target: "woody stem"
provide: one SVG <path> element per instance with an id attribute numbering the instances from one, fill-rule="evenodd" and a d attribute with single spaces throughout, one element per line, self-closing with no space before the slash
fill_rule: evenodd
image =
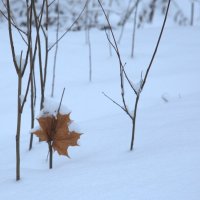
<path id="1" fill-rule="evenodd" d="M 51 141 L 48 142 L 49 150 L 49 169 L 52 169 L 53 165 L 53 152 L 52 148 Z"/>

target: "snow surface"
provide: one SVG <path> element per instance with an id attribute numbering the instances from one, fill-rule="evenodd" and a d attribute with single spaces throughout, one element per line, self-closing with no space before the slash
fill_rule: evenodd
<path id="1" fill-rule="evenodd" d="M 60 102 L 56 102 L 56 101 L 52 99 L 54 98 L 45 98 L 43 105 L 43 109 L 42 109 L 37 117 L 38 118 L 42 116 L 51 115 L 56 116 L 58 113 L 59 105 L 60 107 L 60 108 L 59 113 L 64 114 L 69 114 L 71 112 L 66 106 L 62 104 L 62 103 L 61 101 L 61 106 L 60 106 Z"/>
<path id="2" fill-rule="evenodd" d="M 99 200 L 106 199 L 123 200 L 200 200 L 200 81 L 200 36 L 200 27 L 166 27 L 157 55 L 139 103 L 134 152 L 129 151 L 131 135 L 131 123 L 128 117 L 102 94 L 103 91 L 121 104 L 118 62 L 116 56 L 109 57 L 108 43 L 104 31 L 91 30 L 92 58 L 93 72 L 92 83 L 89 83 L 89 72 L 88 47 L 85 43 L 85 32 L 74 32 L 67 35 L 59 47 L 56 73 L 55 100 L 59 102 L 63 87 L 67 89 L 62 103 L 71 109 L 72 118 L 79 126 L 83 134 L 79 142 L 80 147 L 70 148 L 69 153 L 71 159 L 54 154 L 53 170 L 49 170 L 46 159 L 48 151 L 46 143 L 39 143 L 35 137 L 32 151 L 28 151 L 30 132 L 30 100 L 26 103 L 22 121 L 21 146 L 21 181 L 15 182 L 15 142 L 17 103 L 17 77 L 12 61 L 6 25 L 1 24 L 0 29 L 0 44 L 1 48 L 0 65 L 0 89 L 1 93 L 0 114 L 1 129 L 0 148 L 0 200 L 7 200 L 53 200 L 57 199 L 64 200 L 88 200 L 92 199 Z M 122 60 L 127 63 L 126 69 L 132 81 L 138 80 L 148 64 L 159 33 L 159 28 L 149 28 L 137 30 L 136 41 L 135 59 L 130 58 L 131 47 L 130 43 L 132 34 L 131 27 L 127 27 L 120 45 Z M 53 50 L 50 56 L 47 80 L 46 97 L 50 97 L 53 62 Z M 125 96 L 130 109 L 133 109 L 134 103 L 133 93 L 127 83 Z M 22 47 L 20 37 L 15 39 L 17 46 L 16 51 L 20 52 Z M 162 94 L 168 94 L 170 101 L 166 104 L 162 98 Z M 49 40 L 55 41 L 55 33 L 50 30 Z M 39 98 L 39 76 L 37 76 L 37 89 Z M 37 105 L 36 113 L 39 113 L 39 105 Z M 26 77 L 23 81 L 25 90 Z M 116 29 L 115 34 L 120 35 Z"/>

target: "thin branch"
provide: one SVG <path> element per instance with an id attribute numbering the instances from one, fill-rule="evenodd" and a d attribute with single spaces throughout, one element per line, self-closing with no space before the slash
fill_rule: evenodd
<path id="1" fill-rule="evenodd" d="M 100 1 L 101 0 L 98 0 L 100 6 L 102 10 L 107 22 L 110 29 L 111 35 L 113 39 L 114 43 L 114 44 L 109 40 L 107 41 L 111 42 L 111 45 L 116 47 L 114 48 L 116 52 L 118 59 L 120 67 L 120 79 L 121 95 L 122 99 L 124 107 L 124 108 L 126 111 L 127 114 L 128 112 L 130 116 L 130 114 L 127 107 L 124 94 L 124 86 L 123 71 L 123 66 L 120 53 L 117 43 L 117 42 L 114 35 L 112 28 L 112 27 L 109 20 L 107 15 Z M 108 39 L 108 36 L 107 37 Z"/>
<path id="2" fill-rule="evenodd" d="M 124 72 L 125 77 L 128 82 L 130 86 L 133 90 L 136 95 L 137 95 L 137 91 L 135 89 L 133 85 L 128 77 L 128 76 L 124 68 L 125 64 L 122 68 L 123 70 L 123 74 Z"/>
<path id="3" fill-rule="evenodd" d="M 135 102 L 134 111 L 132 121 L 132 133 L 131 142 L 130 149 L 132 152 L 134 143 L 135 135 L 135 130 L 136 124 L 137 110 L 140 97 L 140 93 L 138 93 L 136 97 Z"/>
<path id="4" fill-rule="evenodd" d="M 17 74 L 19 74 L 19 70 L 20 70 L 16 60 L 16 56 L 15 51 L 13 37 L 12 33 L 11 20 L 10 5 L 10 4 L 9 0 L 7 0 L 7 4 L 8 20 L 8 24 L 9 34 L 11 49 L 12 53 L 13 61 L 16 71 Z"/>
<path id="5" fill-rule="evenodd" d="M 109 51 L 111 57 L 112 55 L 112 50 L 111 45 L 108 41 L 109 47 Z M 113 3 L 113 0 L 109 0 L 109 8 L 111 8 Z M 110 19 L 110 10 L 108 10 L 107 15 L 108 19 Z M 110 32 L 108 32 L 108 38 L 110 38 Z"/>
<path id="6" fill-rule="evenodd" d="M 21 110 L 20 108 L 21 111 L 20 112 L 22 113 L 24 107 L 27 97 L 29 90 L 29 88 L 31 80 L 32 72 L 34 70 L 30 69 L 30 72 L 27 86 L 25 94 L 23 101 L 21 105 Z"/>
<path id="7" fill-rule="evenodd" d="M 31 1 L 30 12 L 30 18 L 29 15 L 28 4 L 27 7 L 27 12 L 28 12 L 27 16 L 28 36 L 28 47 L 27 54 L 26 58 L 27 60 L 25 61 L 24 68 L 21 73 L 22 73 L 22 77 L 24 73 L 28 63 L 28 59 L 29 56 L 28 56 L 31 49 L 32 41 L 32 22 L 31 24 L 32 20 L 33 12 L 32 13 L 33 9 L 33 5 L 34 3 L 35 2 Z M 23 111 L 24 106 L 26 101 L 29 90 L 31 79 L 34 65 L 34 61 L 33 63 L 32 61 L 30 69 L 29 77 L 26 89 L 25 95 L 22 103 L 20 109 L 21 114 Z M 36 50 L 35 48 L 33 59 L 35 60 Z"/>
<path id="8" fill-rule="evenodd" d="M 87 32 L 88 30 L 88 35 L 87 33 L 88 37 L 88 42 L 89 56 L 89 80 L 91 83 L 92 79 L 92 51 L 91 47 L 90 32 L 90 28 L 89 26 Z"/>
<path id="9" fill-rule="evenodd" d="M 48 4 L 48 8 L 49 7 L 57 0 L 54 0 Z"/>
<path id="10" fill-rule="evenodd" d="M 132 119 L 133 119 L 129 112 L 127 112 L 127 110 L 114 100 L 103 92 L 101 93 L 116 105 L 122 109 L 125 113 L 127 113 L 128 116 Z"/>
<path id="11" fill-rule="evenodd" d="M 60 43 L 60 41 L 72 28 L 77 22 L 79 20 L 87 6 L 88 2 L 88 0 L 87 0 L 83 8 L 78 16 L 75 20 L 71 25 L 68 29 L 67 27 L 67 30 L 63 33 L 61 37 L 59 37 L 59 39 L 53 44 L 51 46 L 48 50 L 49 52 L 59 41 Z"/>
<path id="12" fill-rule="evenodd" d="M 28 3 L 27 6 L 27 26 L 28 26 L 27 30 L 28 28 L 27 32 L 28 48 L 26 54 L 25 62 L 21 73 L 22 73 L 22 77 L 24 75 L 28 62 L 29 54 L 31 46 L 32 30 L 32 23 L 31 25 L 32 19 L 32 13 L 33 15 L 32 11 L 33 11 L 32 1 L 30 7 L 28 7 Z M 30 17 L 29 14 L 29 10 L 30 8 Z"/>
<path id="13" fill-rule="evenodd" d="M 133 115 L 132 128 L 132 134 L 130 150 L 131 150 L 132 152 L 134 143 L 135 129 L 136 123 L 137 109 L 139 101 L 140 96 L 140 92 L 141 93 L 144 86 L 149 72 L 157 51 L 159 44 L 164 28 L 167 17 L 168 12 L 170 3 L 171 0 L 169 0 L 168 3 L 167 9 L 163 23 L 159 37 L 152 57 L 150 63 L 148 67 L 143 81 L 142 77 L 142 73 L 141 72 L 141 77 L 139 92 L 138 92 L 136 97 L 134 111 Z"/>
<path id="14" fill-rule="evenodd" d="M 135 43 L 136 27 L 137 19 L 137 12 L 138 8 L 139 0 L 137 0 L 136 5 L 134 16 L 133 28 L 132 41 L 131 54 L 131 58 L 133 58 L 134 57 Z"/>
<path id="15" fill-rule="evenodd" d="M 115 51 L 117 54 L 117 49 L 116 48 L 112 42 L 105 28 L 105 33 L 108 41 Z"/>
<path id="16" fill-rule="evenodd" d="M 23 33 L 25 33 L 26 37 L 27 35 L 28 34 L 23 31 L 23 29 L 22 31 L 16 23 L 12 16 L 12 12 L 10 8 L 10 14 L 11 24 L 12 24 L 16 25 L 14 27 L 16 28 L 22 39 L 28 47 L 28 42 L 27 42 L 22 34 Z M 7 11 L 8 13 L 8 8 L 4 2 L 3 1 L 3 0 L 2 1 L 2 3 Z M 3 13 L 3 15 L 8 21 L 8 16 L 7 18 L 5 14 L 5 17 Z"/>
<path id="17" fill-rule="evenodd" d="M 11 21 L 12 26 L 18 30 L 20 32 L 27 36 L 27 33 L 21 29 L 15 24 L 12 22 Z M 8 17 L 4 14 L 2 10 L 0 10 L 0 12 L 5 19 L 8 20 Z"/>
<path id="18" fill-rule="evenodd" d="M 141 92 L 146 82 L 149 72 L 153 62 L 158 49 L 159 44 L 162 36 L 163 32 L 166 22 L 168 14 L 170 4 L 171 0 L 169 0 L 168 3 L 166 12 L 164 20 L 162 26 L 159 36 L 157 43 L 150 61 L 149 65 L 145 74 L 143 82 L 141 86 Z"/>
<path id="19" fill-rule="evenodd" d="M 126 62 L 123 66 L 122 64 L 122 70 L 125 76 L 125 77 L 127 80 L 130 86 L 133 90 L 136 95 L 137 95 L 137 91 L 135 89 L 133 85 L 128 77 L 128 76 L 124 68 L 126 64 Z M 116 50 L 113 44 L 110 40 L 107 34 L 107 38 L 110 43 L 115 50 L 116 52 Z"/>
<path id="20" fill-rule="evenodd" d="M 48 0 L 44 0 L 46 1 L 46 17 L 45 21 L 46 19 L 45 26 L 45 36 L 44 34 L 45 38 L 45 57 L 44 72 L 44 77 L 43 79 L 44 83 L 43 81 L 44 86 L 44 90 L 45 90 L 46 80 L 47 71 L 48 63 L 48 55 L 49 57 L 48 45 L 49 41 L 48 43 L 48 34 L 49 18 L 49 13 L 48 4 Z"/>
<path id="21" fill-rule="evenodd" d="M 29 77 L 26 90 L 25 95 L 23 101 L 21 105 L 21 113 L 23 110 L 23 108 L 25 104 L 29 90 L 29 88 L 31 81 L 32 74 L 34 73 L 34 69 L 33 71 L 34 68 L 35 60 L 37 49 L 38 34 L 37 36 L 36 34 L 35 46 L 32 60 L 34 61 L 31 63 Z M 29 42 L 31 47 L 31 37 L 32 39 L 31 31 L 32 33 L 31 29 L 33 28 L 31 28 L 32 26 L 30 22 L 30 40 Z M 34 8 L 34 2 L 32 1 L 31 6 L 32 11 Z M 33 14 L 31 11 L 31 15 Z M 33 16 L 29 17 L 32 18 L 32 17 Z"/>
<path id="22" fill-rule="evenodd" d="M 64 87 L 62 94 L 60 102 L 57 113 L 61 112 L 60 111 L 61 106 L 63 98 L 65 92 L 65 88 Z"/>
<path id="23" fill-rule="evenodd" d="M 126 11 L 125 14 L 124 18 L 120 21 L 122 22 L 119 22 L 119 26 L 120 25 L 124 26 L 128 20 L 135 9 L 138 3 L 137 1 L 131 8 L 131 1 L 133 0 L 130 0 Z"/>
<path id="24" fill-rule="evenodd" d="M 34 3 L 33 6 L 33 10 L 35 23 L 37 36 L 38 53 L 39 64 L 40 78 L 41 95 L 40 108 L 41 110 L 43 106 L 44 94 L 44 86 L 43 77 L 42 60 L 42 55 L 41 46 L 40 35 L 40 31 L 42 20 L 42 19 L 44 12 L 45 0 L 43 0 L 42 6 L 41 9 L 41 14 L 38 19 L 36 8 Z"/>
<path id="25" fill-rule="evenodd" d="M 58 49 L 58 44 L 57 42 L 54 56 L 53 72 L 52 80 L 52 84 L 51 97 L 55 96 L 54 95 L 55 80 L 56 66 L 57 57 Z M 56 41 L 58 40 L 59 36 L 60 19 L 60 1 L 58 0 L 57 5 L 57 19 L 56 34 Z"/>
<path id="26" fill-rule="evenodd" d="M 100 6 L 103 12 L 107 22 L 110 29 L 111 35 L 112 33 L 112 39 L 113 37 L 115 47 L 118 53 L 119 53 L 119 51 L 117 43 L 113 32 L 112 27 L 106 13 L 100 1 L 101 0 L 98 0 Z M 120 59 L 120 64 L 121 64 L 121 60 Z M 120 54 L 119 57 L 120 58 Z"/>
<path id="27" fill-rule="evenodd" d="M 122 27 L 118 41 L 118 45 L 119 44 L 123 35 L 124 29 L 126 22 L 128 19 L 131 13 L 130 14 L 129 10 L 132 0 L 129 0 L 128 6 L 125 12 L 126 13 L 124 18 L 122 22 L 118 24 L 121 25 L 122 25 Z"/>

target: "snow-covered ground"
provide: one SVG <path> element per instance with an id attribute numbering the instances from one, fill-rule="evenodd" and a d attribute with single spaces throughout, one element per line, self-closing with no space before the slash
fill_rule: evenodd
<path id="1" fill-rule="evenodd" d="M 200 37 L 200 27 L 187 27 L 183 28 L 166 26 L 157 55 L 139 103 L 134 151 L 130 152 L 129 148 L 131 136 L 131 123 L 128 117 L 101 93 L 104 92 L 120 103 L 119 67 L 116 56 L 109 57 L 108 43 L 104 31 L 92 30 L 91 34 L 92 46 L 92 61 L 93 75 L 91 84 L 89 80 L 88 47 L 85 43 L 85 32 L 69 33 L 60 44 L 57 66 L 56 77 L 55 100 L 59 101 L 64 86 L 66 90 L 63 102 L 72 112 L 72 118 L 78 125 L 83 134 L 79 142 L 80 147 L 70 148 L 69 153 L 71 159 L 54 154 L 53 170 L 49 170 L 46 160 L 48 150 L 46 143 L 39 143 L 35 137 L 32 151 L 28 152 L 30 123 L 30 104 L 28 100 L 23 114 L 21 140 L 21 182 L 15 182 L 15 146 L 17 90 L 17 78 L 11 58 L 7 27 L 1 24 L 0 31 L 0 118 L 1 125 L 0 144 L 0 200 L 42 200 L 46 199 L 51 200 L 59 199 L 92 200 L 112 199 L 127 200 L 200 200 L 200 194 L 200 77 Z M 137 82 L 141 72 L 148 64 L 159 33 L 159 28 L 145 28 L 137 31 L 135 58 L 130 59 L 131 43 L 131 28 L 127 27 L 120 45 L 123 61 L 127 63 L 126 69 L 133 82 Z M 51 86 L 53 59 L 53 51 L 49 63 L 46 93 L 47 98 L 51 91 Z M 129 105 L 129 109 L 133 109 L 134 97 L 128 85 L 126 91 L 126 98 Z M 20 53 L 21 43 L 17 38 L 18 53 Z M 49 37 L 52 42 L 55 34 L 52 30 Z M 115 30 L 116 36 L 120 33 Z M 39 85 L 37 89 L 39 97 Z M 168 99 L 167 103 L 162 99 Z"/>

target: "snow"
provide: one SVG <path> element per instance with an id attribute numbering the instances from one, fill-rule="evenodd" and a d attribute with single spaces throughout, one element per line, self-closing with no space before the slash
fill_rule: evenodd
<path id="1" fill-rule="evenodd" d="M 20 99 L 21 103 L 24 101 L 25 95 L 20 95 Z"/>
<path id="2" fill-rule="evenodd" d="M 80 133 L 81 132 L 81 128 L 79 126 L 76 122 L 72 121 L 69 125 L 69 130 L 70 132 L 74 131 Z"/>
<path id="3" fill-rule="evenodd" d="M 55 116 L 58 114 L 58 110 L 59 108 L 60 102 L 55 102 L 57 101 L 53 100 L 53 98 L 45 98 L 43 105 L 43 109 L 42 109 L 37 117 L 38 118 L 42 116 L 48 115 Z M 61 104 L 59 112 L 61 114 L 69 114 L 71 112 L 64 104 L 63 106 L 61 101 Z"/>
<path id="4" fill-rule="evenodd" d="M 142 78 L 141 80 L 135 83 L 136 84 L 131 84 L 137 93 L 140 93 L 141 91 L 141 89 L 143 82 Z"/>
<path id="5" fill-rule="evenodd" d="M 1 47 L 0 68 L 0 89 L 1 93 L 0 114 L 1 128 L 0 151 L 0 200 L 16 200 L 20 199 L 37 200 L 73 199 L 80 200 L 124 199 L 129 200 L 199 200 L 200 194 L 200 133 L 200 81 L 199 77 L 200 71 L 200 40 L 200 27 L 166 27 L 160 46 L 139 102 L 134 149 L 131 153 L 129 149 L 131 134 L 131 122 L 124 112 L 102 95 L 102 91 L 121 103 L 118 60 L 116 56 L 109 57 L 108 43 L 104 31 L 91 30 L 93 82 L 89 83 L 89 71 L 88 48 L 85 42 L 85 32 L 70 32 L 59 45 L 56 74 L 55 96 L 53 100 L 50 99 L 53 61 L 53 51 L 51 51 L 47 81 L 45 106 L 53 113 L 58 107 L 64 86 L 66 90 L 62 103 L 61 112 L 69 112 L 83 134 L 79 142 L 80 147 L 69 149 L 71 159 L 54 154 L 53 169 L 49 171 L 46 159 L 49 147 L 44 143 L 39 143 L 37 137 L 34 138 L 33 148 L 29 153 L 28 149 L 30 133 L 30 102 L 28 98 L 24 108 L 22 120 L 21 145 L 21 178 L 20 182 L 15 182 L 15 143 L 17 100 L 17 76 L 12 61 L 6 25 L 0 24 L 0 31 L 1 35 L 0 40 Z M 136 35 L 137 39 L 134 60 L 130 58 L 132 28 L 127 26 L 120 45 L 120 49 L 123 61 L 127 62 L 126 71 L 133 82 L 140 79 L 141 73 L 148 64 L 160 30 L 154 27 L 137 30 Z M 131 111 L 134 105 L 134 95 L 129 85 L 126 84 L 125 96 Z M 49 29 L 49 41 L 55 41 L 55 32 Z M 37 76 L 37 86 L 38 98 L 40 94 L 39 81 L 39 76 Z M 163 102 L 162 97 L 163 93 L 169 99 L 168 103 Z M 39 102 L 35 111 L 39 113 Z M 121 30 L 114 30 L 117 36 Z M 20 41 L 16 45 L 21 50 Z M 27 71 L 25 79 L 29 76 Z M 38 75 L 38 68 L 35 73 Z"/>

